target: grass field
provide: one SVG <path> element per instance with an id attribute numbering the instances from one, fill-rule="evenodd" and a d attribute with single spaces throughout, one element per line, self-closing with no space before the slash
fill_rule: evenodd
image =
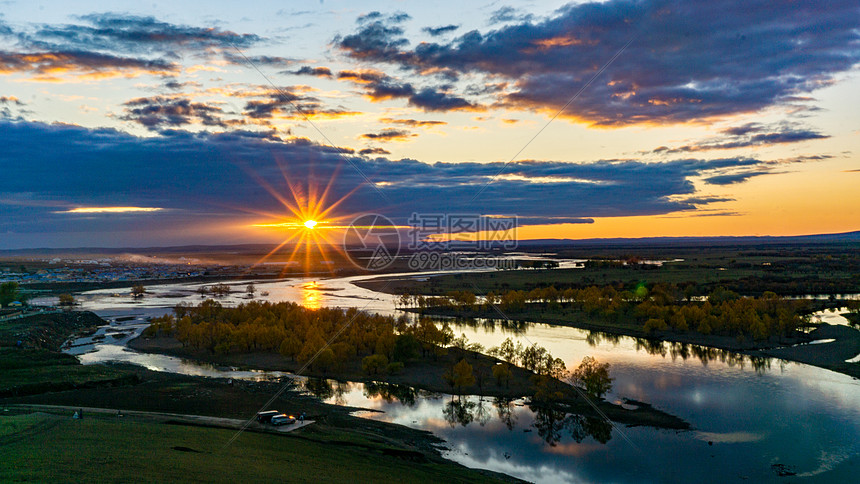
<path id="1" fill-rule="evenodd" d="M 98 365 L 86 366 L 80 365 L 74 357 L 67 355 L 38 350 L 0 349 L 0 397 L 34 394 L 49 391 L 64 390 L 81 387 L 129 383 L 134 381 L 136 375 L 112 366 Z"/>
<path id="2" fill-rule="evenodd" d="M 583 268 L 567 269 L 533 270 L 529 269 L 444 275 L 422 281 L 406 278 L 389 280 L 384 275 L 376 280 L 362 281 L 359 285 L 391 293 L 402 293 L 436 295 L 455 290 L 467 290 L 480 294 L 513 290 L 524 290 L 553 285 L 557 288 L 618 284 L 631 287 L 639 283 L 671 283 L 683 286 L 694 285 L 702 296 L 720 285 L 746 295 L 756 295 L 769 290 L 783 295 L 849 293 L 860 292 L 860 257 L 856 245 L 814 249 L 796 249 L 792 250 L 758 249 L 731 250 L 726 248 L 670 249 L 628 252 L 579 253 L 575 252 L 553 255 L 578 258 L 599 257 L 609 261 L 628 260 L 668 260 L 663 265 L 643 264 L 592 263 Z"/>
<path id="3" fill-rule="evenodd" d="M 103 322 L 92 313 L 80 312 L 36 315 L 20 319 L 0 322 L 0 397 L 19 396 L 84 387 L 132 383 L 137 378 L 134 374 L 112 366 L 98 365 L 82 366 L 75 357 L 59 352 L 59 347 L 73 332 L 92 327 Z"/>
<path id="4" fill-rule="evenodd" d="M 452 482 L 503 482 L 494 477 L 442 460 L 429 460 L 421 453 L 404 451 L 381 440 L 365 437 L 358 433 L 311 426 L 286 436 L 244 432 L 229 447 L 224 445 L 235 434 L 232 430 L 174 425 L 149 422 L 144 419 L 89 416 L 81 421 L 68 416 L 43 413 L 0 415 L 0 481 L 65 482 Z"/>

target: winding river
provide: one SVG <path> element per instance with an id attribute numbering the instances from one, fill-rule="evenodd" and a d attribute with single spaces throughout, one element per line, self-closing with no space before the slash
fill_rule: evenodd
<path id="1" fill-rule="evenodd" d="M 578 329 L 535 324 L 507 326 L 487 321 L 468 323 L 450 321 L 456 334 L 490 347 L 510 337 L 543 346 L 573 368 L 588 354 L 611 364 L 614 386 L 608 398 L 619 401 L 626 398 L 647 403 L 689 421 L 696 430 L 676 432 L 643 427 L 630 428 L 570 415 L 535 412 L 521 401 L 501 401 L 473 396 L 461 399 L 399 387 L 305 380 L 307 388 L 329 402 L 370 409 L 359 415 L 431 431 L 447 442 L 446 456 L 467 466 L 494 470 L 535 482 L 853 482 L 860 473 L 860 381 L 844 375 L 806 365 L 774 359 L 753 361 L 732 353 L 672 344 L 649 345 L 628 337 L 608 337 Z M 147 317 L 163 314 L 179 302 L 200 302 L 199 284 L 172 284 L 146 287 L 149 292 L 141 301 L 130 298 L 128 289 L 88 291 L 79 298 L 84 309 L 92 310 L 112 322 L 94 335 L 74 342 L 68 350 L 84 362 L 127 361 L 157 370 L 204 376 L 259 379 L 279 374 L 218 368 L 160 355 L 139 354 L 124 345 L 145 327 Z M 392 296 L 363 289 L 351 283 L 363 276 L 314 280 L 302 278 L 276 282 L 254 281 L 257 299 L 298 302 L 309 307 L 333 306 L 356 307 L 385 314 L 397 314 Z M 230 283 L 236 291 L 220 300 L 226 305 L 248 300 L 244 290 L 249 281 Z M 818 316 L 834 324 L 846 322 L 838 313 L 823 313 Z"/>

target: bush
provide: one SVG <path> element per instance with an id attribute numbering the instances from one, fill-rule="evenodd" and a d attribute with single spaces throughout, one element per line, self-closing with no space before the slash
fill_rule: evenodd
<path id="1" fill-rule="evenodd" d="M 402 362 L 396 361 L 388 364 L 386 368 L 386 373 L 389 374 L 398 374 L 403 371 L 404 365 Z"/>
<path id="2" fill-rule="evenodd" d="M 388 359 L 383 355 L 375 354 L 363 358 L 362 363 L 362 370 L 369 375 L 374 375 L 384 373 L 388 366 Z"/>
<path id="3" fill-rule="evenodd" d="M 666 323 L 663 319 L 655 318 L 649 318 L 645 323 L 643 328 L 646 333 L 649 333 L 654 330 L 666 330 L 668 327 Z"/>
<path id="4" fill-rule="evenodd" d="M 401 334 L 396 338 L 392 354 L 392 360 L 405 363 L 417 357 L 421 349 L 421 346 L 418 340 L 411 334 Z"/>

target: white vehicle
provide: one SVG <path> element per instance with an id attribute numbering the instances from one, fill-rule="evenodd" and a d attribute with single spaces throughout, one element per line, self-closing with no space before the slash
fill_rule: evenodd
<path id="1" fill-rule="evenodd" d="M 292 416 L 288 416 L 285 414 L 280 414 L 275 416 L 271 417 L 270 423 L 276 426 L 295 423 L 296 419 Z"/>

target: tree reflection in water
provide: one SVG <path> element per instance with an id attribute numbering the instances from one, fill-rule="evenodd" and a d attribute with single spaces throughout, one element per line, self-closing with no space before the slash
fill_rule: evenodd
<path id="1" fill-rule="evenodd" d="M 479 399 L 476 405 L 474 413 L 475 417 L 475 421 L 482 427 L 486 425 L 491 419 L 490 408 L 487 401 L 483 397 L 479 397 Z"/>
<path id="2" fill-rule="evenodd" d="M 669 356 L 673 361 L 679 358 L 685 361 L 692 357 L 698 359 L 704 366 L 713 361 L 719 361 L 731 366 L 743 368 L 748 364 L 758 373 L 763 373 L 771 368 L 772 358 L 740 354 L 734 351 L 678 342 L 670 342 L 597 331 L 582 330 L 586 332 L 585 340 L 592 347 L 605 343 L 617 345 L 623 340 L 627 338 L 634 340 L 634 346 L 637 351 L 645 351 L 650 355 Z M 455 318 L 457 325 L 473 328 L 480 328 L 492 334 L 496 329 L 500 329 L 502 333 L 510 333 L 514 335 L 523 335 L 536 323 L 531 322 L 496 319 L 476 318 Z"/>
<path id="3" fill-rule="evenodd" d="M 610 422 L 597 418 L 571 414 L 565 418 L 565 427 L 570 433 L 572 438 L 578 443 L 583 441 L 586 437 L 590 436 L 596 441 L 605 444 L 612 438 L 611 434 L 612 428 Z"/>
<path id="4" fill-rule="evenodd" d="M 546 406 L 531 406 L 532 411 L 535 413 L 533 425 L 536 429 L 538 433 L 549 445 L 554 446 L 561 438 L 561 432 L 564 428 L 564 424 L 566 412 Z"/>
<path id="5" fill-rule="evenodd" d="M 516 425 L 516 416 L 513 411 L 514 407 L 513 403 L 513 399 L 509 398 L 496 397 L 493 402 L 493 406 L 496 407 L 498 417 L 506 426 L 511 431 Z"/>
<path id="6" fill-rule="evenodd" d="M 502 319 L 474 318 L 455 318 L 454 320 L 457 325 L 473 328 L 480 328 L 489 333 L 493 333 L 496 329 L 500 329 L 502 333 L 508 333 L 519 336 L 524 334 L 535 324 L 531 322 Z M 437 318 L 436 321 L 439 322 L 443 320 Z"/>
<path id="7" fill-rule="evenodd" d="M 565 430 L 575 442 L 580 443 L 587 437 L 591 437 L 596 441 L 604 445 L 611 439 L 612 423 L 602 419 L 574 414 L 568 414 L 562 410 L 548 406 L 530 406 L 535 415 L 535 420 L 533 424 L 540 436 L 551 446 L 555 446 L 561 439 Z"/>
<path id="8" fill-rule="evenodd" d="M 418 392 L 416 389 L 405 385 L 400 385 L 382 382 L 369 382 L 364 384 L 364 394 L 369 398 L 374 398 L 379 397 L 388 402 L 399 401 L 402 405 L 411 407 L 415 405 Z"/>
<path id="9" fill-rule="evenodd" d="M 588 436 L 605 445 L 611 438 L 612 427 L 610 423 L 598 418 L 568 413 L 557 406 L 531 403 L 528 408 L 533 412 L 534 418 L 532 425 L 543 440 L 553 447 L 568 434 L 578 444 Z M 484 426 L 493 419 L 491 408 L 495 408 L 496 417 L 511 431 L 517 426 L 516 404 L 514 399 L 495 397 L 491 400 L 480 397 L 473 401 L 473 397 L 452 395 L 442 410 L 445 421 L 453 428 L 460 426 L 465 427 L 473 423 Z M 424 393 L 412 387 L 382 382 L 364 382 L 364 395 L 369 398 L 380 398 L 389 403 L 397 401 L 411 408 Z M 304 389 L 321 400 L 328 400 L 340 405 L 347 405 L 345 397 L 352 384 L 318 378 L 306 378 L 303 383 Z"/>
<path id="10" fill-rule="evenodd" d="M 304 382 L 304 387 L 306 391 L 312 394 L 321 400 L 326 400 L 333 399 L 333 402 L 338 405 L 346 405 L 345 393 L 349 390 L 349 384 L 345 383 L 341 383 L 333 380 L 309 377 Z"/>
<path id="11" fill-rule="evenodd" d="M 605 445 L 612 437 L 612 426 L 610 422 L 594 417 L 568 413 L 559 407 L 551 405 L 532 405 L 528 407 L 534 414 L 534 421 L 532 425 L 537 431 L 538 435 L 550 446 L 554 446 L 568 434 L 578 444 L 588 436 Z M 444 418 L 453 429 L 459 425 L 464 427 L 474 422 L 482 426 L 489 422 L 491 418 L 486 400 L 480 398 L 476 401 L 471 401 L 466 397 L 453 397 L 445 405 L 443 412 Z M 512 431 L 516 426 L 516 420 L 513 399 L 493 398 L 492 406 L 496 408 L 497 417 Z"/>
<path id="12" fill-rule="evenodd" d="M 443 410 L 443 416 L 452 428 L 459 424 L 465 427 L 475 419 L 474 410 L 476 406 L 476 403 L 460 397 L 454 398 L 452 395 L 452 399 L 445 406 Z"/>
<path id="13" fill-rule="evenodd" d="M 719 361 L 731 367 L 745 368 L 748 363 L 757 373 L 763 373 L 770 369 L 773 358 L 745 355 L 734 351 L 678 342 L 672 342 L 625 336 L 596 331 L 589 331 L 586 336 L 586 342 L 593 347 L 603 343 L 618 344 L 622 338 L 630 338 L 634 340 L 634 346 L 637 351 L 644 351 L 651 355 L 658 355 L 664 358 L 668 356 L 674 361 L 679 358 L 684 361 L 692 357 L 698 359 L 704 366 L 713 361 Z"/>

